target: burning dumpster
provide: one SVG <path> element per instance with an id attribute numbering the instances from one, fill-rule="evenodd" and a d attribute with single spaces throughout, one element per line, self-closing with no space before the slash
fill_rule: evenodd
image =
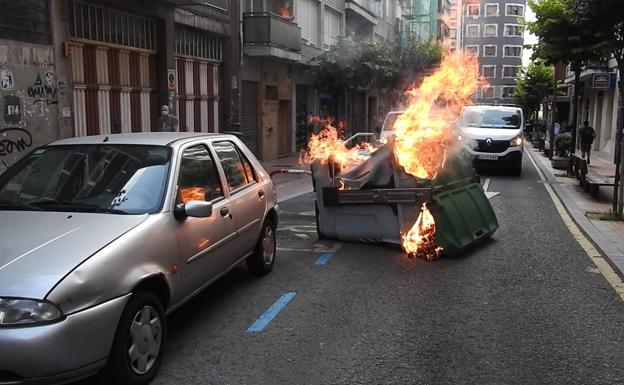
<path id="1" fill-rule="evenodd" d="M 359 148 L 347 148 L 339 138 L 337 129 L 330 126 L 312 138 L 302 161 L 311 164 L 316 197 L 316 216 L 318 236 L 348 241 L 374 241 L 400 244 L 409 255 L 434 259 L 441 253 L 452 256 L 492 235 L 498 227 L 496 216 L 480 185 L 469 158 L 465 158 L 461 142 L 453 130 L 453 120 L 457 118 L 462 106 L 469 103 L 469 97 L 480 84 L 473 59 L 456 53 L 445 58 L 440 69 L 425 79 L 419 88 L 409 91 L 410 105 L 395 123 L 395 134 L 389 142 L 377 148 L 368 145 L 365 156 Z"/>

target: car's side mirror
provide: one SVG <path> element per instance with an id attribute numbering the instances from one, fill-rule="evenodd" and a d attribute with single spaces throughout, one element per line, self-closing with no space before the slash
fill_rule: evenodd
<path id="1" fill-rule="evenodd" d="M 211 202 L 193 200 L 186 203 L 176 205 L 174 210 L 174 214 L 177 219 L 181 220 L 190 217 L 202 218 L 209 217 L 212 215 L 213 206 Z"/>

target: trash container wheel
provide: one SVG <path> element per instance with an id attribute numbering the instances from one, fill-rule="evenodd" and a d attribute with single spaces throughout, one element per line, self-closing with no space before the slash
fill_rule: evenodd
<path id="1" fill-rule="evenodd" d="M 315 207 L 314 205 L 315 211 L 315 218 L 316 224 L 317 236 L 319 240 L 323 240 L 327 238 L 321 231 L 320 228 L 319 217 L 319 213 L 318 204 L 316 200 L 315 202 Z"/>

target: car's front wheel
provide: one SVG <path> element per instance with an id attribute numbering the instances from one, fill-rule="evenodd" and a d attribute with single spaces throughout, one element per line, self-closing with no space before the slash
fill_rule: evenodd
<path id="1" fill-rule="evenodd" d="M 147 384 L 153 380 L 160 364 L 162 355 L 162 349 L 166 336 L 166 316 L 160 299 L 154 294 L 148 291 L 140 291 L 133 294 L 125 308 L 120 319 L 108 363 L 101 375 L 101 382 L 122 385 L 142 385 Z"/>
<path id="2" fill-rule="evenodd" d="M 268 274 L 273 268 L 276 251 L 276 241 L 275 226 L 269 218 L 264 223 L 257 243 L 253 253 L 246 261 L 249 269 L 254 275 L 262 276 Z"/>

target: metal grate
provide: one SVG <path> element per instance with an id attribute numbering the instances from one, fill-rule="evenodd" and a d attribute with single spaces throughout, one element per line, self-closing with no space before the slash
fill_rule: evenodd
<path id="1" fill-rule="evenodd" d="M 203 58 L 212 61 L 221 62 L 223 53 L 222 42 L 220 38 L 213 34 L 196 29 L 184 26 L 180 24 L 176 24 L 175 29 L 175 46 L 176 54 L 197 58 Z"/>
<path id="2" fill-rule="evenodd" d="M 266 100 L 278 100 L 278 87 L 276 86 L 268 86 L 267 84 L 265 91 L 265 96 Z"/>
<path id="3" fill-rule="evenodd" d="M 0 38 L 42 44 L 50 44 L 51 40 L 50 17 L 49 4 L 47 0 L 0 0 Z"/>
<path id="4" fill-rule="evenodd" d="M 72 37 L 82 39 L 154 51 L 156 50 L 155 24 L 154 20 L 149 19 L 77 1 L 71 2 L 71 14 L 72 20 L 71 31 Z"/>

